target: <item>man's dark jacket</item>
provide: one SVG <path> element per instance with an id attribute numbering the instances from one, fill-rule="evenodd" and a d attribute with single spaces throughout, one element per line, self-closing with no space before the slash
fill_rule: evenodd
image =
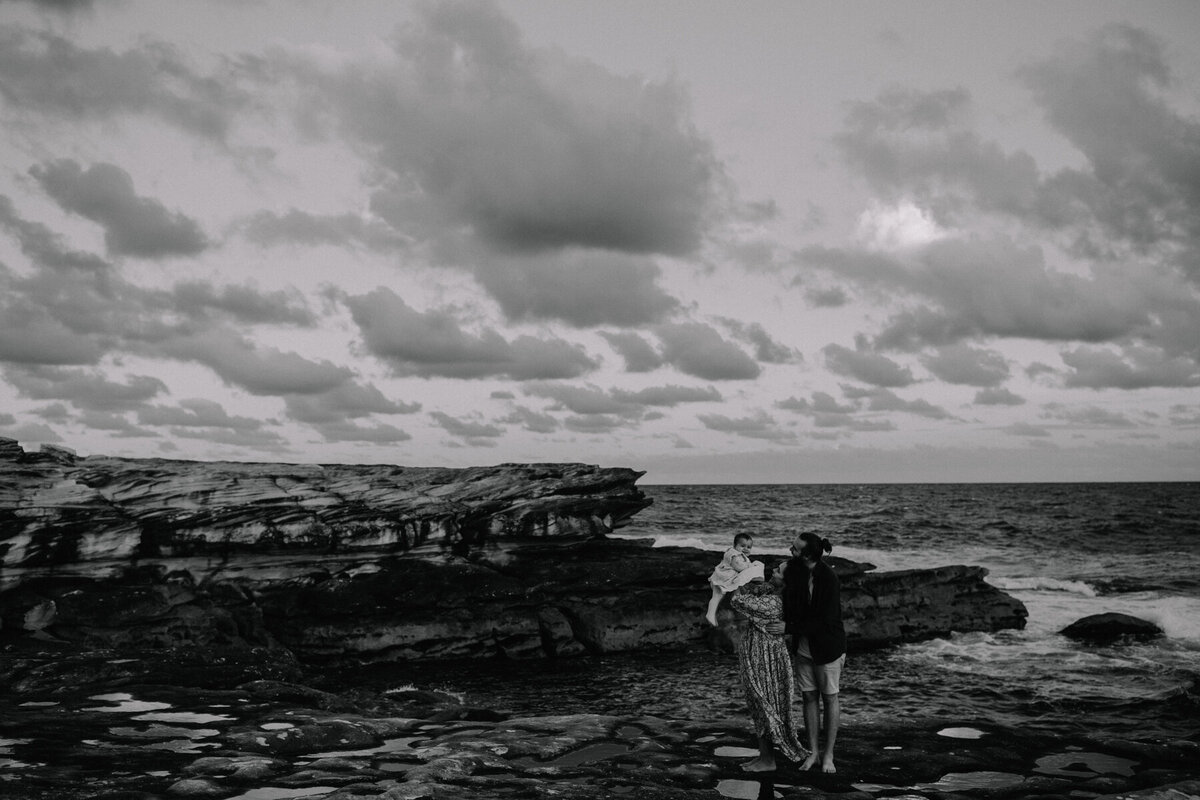
<path id="1" fill-rule="evenodd" d="M 832 567 L 820 560 L 813 568 L 813 592 L 810 600 L 807 590 L 809 571 L 802 558 L 796 557 L 787 562 L 783 598 L 786 632 L 791 635 L 793 652 L 799 635 L 807 636 L 812 660 L 819 665 L 831 663 L 846 652 L 846 641 L 840 601 L 840 582 Z"/>

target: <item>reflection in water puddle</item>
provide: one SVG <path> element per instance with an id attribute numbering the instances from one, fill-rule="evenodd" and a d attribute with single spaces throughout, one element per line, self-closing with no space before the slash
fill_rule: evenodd
<path id="1" fill-rule="evenodd" d="M 288 788 L 266 787 L 255 789 L 240 795 L 228 798 L 226 800 L 283 800 L 287 798 L 296 798 L 328 793 L 336 790 L 336 787 L 322 786 L 299 788 Z"/>
<path id="2" fill-rule="evenodd" d="M 767 800 L 783 796 L 769 783 L 737 779 L 726 779 L 718 782 L 717 789 L 721 796 L 738 800 Z"/>
<path id="3" fill-rule="evenodd" d="M 1138 762 L 1134 760 L 1100 753 L 1079 751 L 1051 755 L 1038 759 L 1034 772 L 1053 776 L 1076 777 L 1094 777 L 1098 775 L 1116 775 L 1128 777 L 1134 775 L 1133 768 Z"/>
<path id="4" fill-rule="evenodd" d="M 953 727 L 940 730 L 936 734 L 944 737 L 962 739 L 981 739 L 985 734 L 983 731 L 969 727 Z"/>
<path id="5" fill-rule="evenodd" d="M 159 702 L 135 700 L 132 695 L 124 693 L 113 693 L 109 694 L 91 696 L 88 699 L 113 703 L 115 705 L 83 708 L 82 711 L 91 711 L 117 713 L 133 713 L 154 711 L 171 708 L 171 704 Z"/>
<path id="6" fill-rule="evenodd" d="M 1017 774 L 994 771 L 979 771 L 964 773 L 948 773 L 934 783 L 922 785 L 918 788 L 934 791 L 952 792 L 979 789 L 995 789 L 1011 787 L 1024 782 L 1025 778 Z"/>
<path id="7" fill-rule="evenodd" d="M 155 712 L 138 715 L 134 719 L 140 721 L 172 722 L 201 724 L 219 722 L 231 722 L 236 720 L 234 716 L 191 712 Z"/>
<path id="8" fill-rule="evenodd" d="M 221 731 L 214 729 L 194 729 L 157 725 L 153 725 L 146 729 L 123 727 L 109 728 L 109 734 L 118 738 L 139 739 L 155 739 L 160 740 L 174 738 L 200 739 L 218 735 Z"/>
<path id="9" fill-rule="evenodd" d="M 426 737 L 404 737 L 400 738 L 389 739 L 380 745 L 375 747 L 351 751 L 341 750 L 307 754 L 306 758 L 313 759 L 328 757 L 347 757 L 371 755 L 410 750 L 413 742 L 419 741 Z"/>
<path id="10" fill-rule="evenodd" d="M 27 701 L 19 704 L 19 707 L 52 707 L 60 705 L 60 702 L 50 701 Z"/>
<path id="11" fill-rule="evenodd" d="M 759 756 L 758 750 L 749 748 L 733 746 L 723 746 L 714 749 L 714 756 L 725 758 L 751 758 Z"/>
<path id="12" fill-rule="evenodd" d="M 532 758 L 519 758 L 516 762 L 524 766 L 543 767 L 571 767 L 602 760 L 630 752 L 630 747 L 622 743 L 608 742 L 604 742 L 589 745 L 567 753 L 559 757 L 544 761 Z"/>

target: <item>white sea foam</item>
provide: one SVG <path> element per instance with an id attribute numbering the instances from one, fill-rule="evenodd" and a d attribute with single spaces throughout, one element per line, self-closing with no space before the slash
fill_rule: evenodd
<path id="1" fill-rule="evenodd" d="M 1010 577 L 996 576 L 989 578 L 989 582 L 997 587 L 1009 592 L 1018 591 L 1049 591 L 1064 592 L 1082 595 L 1086 597 L 1097 597 L 1097 592 L 1092 586 L 1083 581 L 1065 580 L 1042 576 L 1024 577 Z"/>

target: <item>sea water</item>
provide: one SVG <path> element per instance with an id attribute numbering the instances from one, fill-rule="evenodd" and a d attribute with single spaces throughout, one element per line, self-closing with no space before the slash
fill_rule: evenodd
<path id="1" fill-rule="evenodd" d="M 712 550 L 716 561 L 738 532 L 754 535 L 754 557 L 767 561 L 783 558 L 795 533 L 812 530 L 831 540 L 834 555 L 871 564 L 879 571 L 966 564 L 986 567 L 988 581 L 1024 602 L 1030 614 L 1025 629 L 987 633 L 970 632 L 851 656 L 843 675 L 842 706 L 845 725 L 936 719 L 964 725 L 988 721 L 1057 733 L 1178 738 L 1200 733 L 1200 483 L 1116 484 L 795 485 L 643 486 L 654 504 L 613 535 Z M 583 707 L 594 713 L 645 714 L 698 719 L 746 714 L 732 654 L 693 650 L 675 653 L 641 653 L 532 663 L 473 665 L 443 671 L 446 688 L 464 692 L 470 701 L 525 713 L 572 713 Z M 1059 632 L 1078 618 L 1105 612 L 1122 612 L 1155 622 L 1166 632 L 1160 640 L 1098 647 L 1072 642 Z"/>

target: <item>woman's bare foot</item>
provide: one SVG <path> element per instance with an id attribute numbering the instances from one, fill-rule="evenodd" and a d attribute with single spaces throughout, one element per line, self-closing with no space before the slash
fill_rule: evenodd
<path id="1" fill-rule="evenodd" d="M 817 757 L 815 753 L 811 753 L 798 768 L 802 771 L 807 771 L 813 768 L 817 761 Z"/>
<path id="2" fill-rule="evenodd" d="M 775 771 L 777 765 L 772 761 L 765 761 L 761 758 L 756 758 L 751 761 L 745 763 L 740 766 L 742 770 L 748 772 L 768 772 Z"/>
<path id="3" fill-rule="evenodd" d="M 826 774 L 831 774 L 836 773 L 836 768 L 832 756 L 827 756 L 822 759 L 822 772 Z"/>

